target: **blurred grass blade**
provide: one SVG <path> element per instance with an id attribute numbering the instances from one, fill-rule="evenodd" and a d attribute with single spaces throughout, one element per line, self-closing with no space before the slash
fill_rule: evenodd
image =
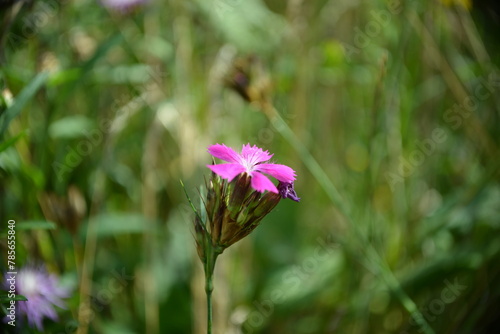
<path id="1" fill-rule="evenodd" d="M 94 67 L 100 59 L 107 55 L 108 51 L 114 46 L 122 42 L 123 41 L 123 37 L 120 33 L 116 33 L 107 40 L 102 43 L 95 52 L 91 58 L 84 63 L 79 69 L 75 69 L 72 75 L 75 80 L 71 82 L 67 89 L 60 95 L 59 99 L 59 103 L 63 104 L 72 94 L 77 87 L 81 84 L 87 76 L 91 74 Z"/>
<path id="2" fill-rule="evenodd" d="M 2 136 L 8 127 L 9 123 L 17 116 L 18 116 L 27 102 L 33 98 L 33 97 L 47 80 L 50 75 L 46 72 L 42 72 L 37 75 L 16 97 L 13 104 L 7 109 L 0 119 L 0 136 Z"/>
<path id="3" fill-rule="evenodd" d="M 16 229 L 19 230 L 29 230 L 48 229 L 56 229 L 56 225 L 54 222 L 46 221 L 24 221 L 26 222 L 21 222 L 16 225 Z"/>
<path id="4" fill-rule="evenodd" d="M 351 204 L 345 200 L 323 169 L 316 160 L 309 152 L 307 148 L 299 138 L 295 134 L 281 117 L 276 109 L 270 105 L 266 105 L 264 109 L 264 114 L 266 115 L 273 126 L 291 145 L 297 152 L 305 165 L 321 186 L 331 201 L 337 208 L 349 221 L 353 221 L 351 215 Z"/>
<path id="5" fill-rule="evenodd" d="M 82 115 L 69 115 L 71 116 L 64 117 L 53 122 L 49 127 L 49 134 L 51 138 L 58 139 L 70 139 L 75 138 L 84 137 L 85 131 L 89 131 L 93 128 L 93 123 L 91 119 Z"/>
<path id="6" fill-rule="evenodd" d="M 4 151 L 15 144 L 20 138 L 26 135 L 26 132 L 24 131 L 5 141 L 0 143 L 0 153 Z"/>
<path id="7" fill-rule="evenodd" d="M 143 233 L 149 228 L 145 217 L 141 214 L 127 213 L 109 213 L 107 214 L 101 214 L 93 218 L 96 222 L 96 236 L 101 237 L 107 237 L 125 234 L 139 234 Z M 85 227 L 83 231 L 87 230 Z"/>

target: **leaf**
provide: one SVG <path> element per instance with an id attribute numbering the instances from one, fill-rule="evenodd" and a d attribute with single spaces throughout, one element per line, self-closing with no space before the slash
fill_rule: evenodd
<path id="1" fill-rule="evenodd" d="M 23 221 L 25 222 L 20 222 L 16 224 L 16 229 L 19 230 L 28 230 L 47 229 L 56 229 L 56 225 L 54 222 L 46 221 Z"/>
<path id="2" fill-rule="evenodd" d="M 216 28 L 220 31 L 231 44 L 235 45 L 237 49 L 245 51 L 260 52 L 265 52 L 274 48 L 280 41 L 286 30 L 286 24 L 283 18 L 269 10 L 262 1 L 252 1 L 232 0 L 234 1 L 221 0 L 213 2 L 199 0 L 195 3 L 206 13 L 213 23 Z"/>
<path id="3" fill-rule="evenodd" d="M 54 139 L 65 138 L 69 139 L 74 138 L 78 138 L 84 136 L 84 131 L 88 131 L 92 128 L 93 122 L 88 118 L 82 115 L 71 115 L 58 120 L 52 123 L 49 128 L 49 132 L 50 136 Z"/>
<path id="4" fill-rule="evenodd" d="M 140 47 L 159 59 L 167 60 L 171 59 L 174 55 L 174 47 L 167 39 L 157 36 L 150 35 L 146 35 L 143 40 L 139 42 Z"/>
<path id="5" fill-rule="evenodd" d="M 110 321 L 103 321 L 102 324 L 102 333 L 107 334 L 134 334 L 135 332 L 126 326 L 126 325 Z"/>
<path id="6" fill-rule="evenodd" d="M 125 84 L 129 83 L 142 84 L 146 83 L 154 74 L 155 77 L 159 73 L 154 73 L 152 69 L 148 66 L 143 64 L 138 64 L 134 65 L 128 65 L 116 66 L 111 68 L 108 66 L 96 67 L 93 72 L 95 81 L 101 84 L 111 83 L 112 84 Z"/>
<path id="7" fill-rule="evenodd" d="M 289 307 L 295 304 L 299 304 L 309 300 L 314 296 L 325 290 L 331 283 L 335 276 L 340 274 L 343 264 L 343 259 L 341 253 L 336 251 L 330 247 L 318 244 L 314 250 L 309 250 L 302 260 L 297 263 L 283 268 L 272 275 L 263 293 L 263 299 L 269 299 L 277 304 L 282 303 Z M 277 291 L 280 295 L 279 302 L 274 300 Z"/>
<path id="8" fill-rule="evenodd" d="M 202 221 L 204 221 L 200 215 L 198 211 L 192 202 L 188 194 L 184 184 L 182 181 L 183 180 L 180 180 L 181 186 L 182 187 L 186 197 L 187 197 L 189 203 L 193 211 L 198 218 Z"/>
<path id="9" fill-rule="evenodd" d="M 22 137 L 26 135 L 26 134 L 25 130 L 17 135 L 1 143 L 0 144 L 0 153 L 2 152 L 11 146 L 12 146 Z"/>
<path id="10" fill-rule="evenodd" d="M 69 82 L 73 82 L 77 80 L 82 76 L 82 69 L 78 68 L 70 68 L 72 69 L 62 70 L 54 73 L 48 81 L 47 84 L 49 86 L 55 87 Z"/>
<path id="11" fill-rule="evenodd" d="M 134 233 L 141 233 L 145 232 L 146 228 L 149 224 L 146 218 L 140 214 L 122 214 L 112 213 L 110 214 L 104 214 L 93 217 L 95 221 L 91 222 L 96 225 L 95 230 L 96 235 L 100 237 L 112 236 L 116 235 Z"/>
<path id="12" fill-rule="evenodd" d="M 27 102 L 33 98 L 33 97 L 47 80 L 50 74 L 43 72 L 37 75 L 15 98 L 13 103 L 5 112 L 0 118 L 0 136 L 2 136 L 8 127 L 9 123 L 17 116 L 18 116 Z"/>
<path id="13" fill-rule="evenodd" d="M 14 298 L 10 298 L 9 299 L 8 294 L 3 294 L 1 295 L 0 296 L 0 302 L 3 303 L 7 303 L 11 301 L 11 300 L 18 301 L 26 301 L 28 300 L 25 296 L 21 295 L 15 295 Z"/>

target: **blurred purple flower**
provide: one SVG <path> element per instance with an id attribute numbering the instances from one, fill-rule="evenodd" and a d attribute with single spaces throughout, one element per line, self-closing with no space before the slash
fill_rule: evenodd
<path id="1" fill-rule="evenodd" d="M 291 168 L 285 165 L 269 163 L 264 163 L 271 159 L 272 155 L 268 151 L 264 151 L 256 146 L 243 145 L 241 154 L 236 152 L 232 149 L 222 144 L 217 144 L 209 147 L 208 152 L 215 157 L 228 162 L 227 164 L 213 165 L 207 165 L 212 171 L 230 182 L 239 174 L 245 173 L 251 177 L 251 187 L 262 194 L 265 190 L 278 194 L 279 192 L 277 188 L 263 173 L 268 174 L 283 183 L 292 183 L 295 179 L 295 171 Z"/>
<path id="2" fill-rule="evenodd" d="M 148 0 L 101 0 L 101 2 L 104 6 L 108 8 L 122 11 L 126 11 L 138 6 L 146 3 L 150 1 Z"/>
<path id="3" fill-rule="evenodd" d="M 54 305 L 65 309 L 65 304 L 62 299 L 70 296 L 70 289 L 61 287 L 57 276 L 48 273 L 44 267 L 26 266 L 18 270 L 16 282 L 16 293 L 26 297 L 28 301 L 17 301 L 17 309 L 20 315 L 25 315 L 31 328 L 36 327 L 39 331 L 43 331 L 43 321 L 44 317 L 57 321 L 58 317 Z"/>

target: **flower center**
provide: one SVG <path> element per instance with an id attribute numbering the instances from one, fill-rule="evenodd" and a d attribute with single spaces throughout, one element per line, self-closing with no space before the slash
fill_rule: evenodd
<path id="1" fill-rule="evenodd" d="M 21 279 L 22 285 L 22 289 L 24 294 L 29 295 L 33 294 L 37 292 L 37 286 L 36 277 L 30 272 L 28 272 L 23 275 Z"/>
<path id="2" fill-rule="evenodd" d="M 249 159 L 242 158 L 240 162 L 241 165 L 246 169 L 246 173 L 250 175 L 251 173 L 252 172 L 253 172 L 255 164 Z"/>

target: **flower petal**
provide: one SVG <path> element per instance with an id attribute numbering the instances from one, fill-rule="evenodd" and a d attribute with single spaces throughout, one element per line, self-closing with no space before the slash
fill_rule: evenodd
<path id="1" fill-rule="evenodd" d="M 216 144 L 209 147 L 208 148 L 208 152 L 215 157 L 228 162 L 233 163 L 237 163 L 240 161 L 240 157 L 238 153 L 233 150 L 232 148 L 228 147 L 223 144 Z"/>
<path id="2" fill-rule="evenodd" d="M 270 160 L 273 155 L 268 152 L 269 151 L 264 151 L 256 146 L 250 146 L 250 144 L 246 144 L 248 145 L 243 145 L 242 150 L 241 157 L 250 165 L 254 165 L 258 163 L 263 162 Z"/>
<path id="3" fill-rule="evenodd" d="M 229 182 L 233 180 L 236 176 L 243 172 L 245 172 L 245 168 L 239 164 L 235 163 L 229 163 L 227 164 L 211 165 L 207 165 L 207 167 L 217 174 L 223 178 L 228 180 Z"/>
<path id="4" fill-rule="evenodd" d="M 255 166 L 255 170 L 268 174 L 282 182 L 290 183 L 295 180 L 295 171 L 291 168 L 285 165 L 277 164 L 260 164 Z"/>
<path id="5" fill-rule="evenodd" d="M 256 172 L 253 172 L 251 176 L 251 184 L 252 188 L 259 192 L 269 191 L 274 193 L 278 193 L 278 191 L 276 187 L 267 177 L 260 173 Z"/>

